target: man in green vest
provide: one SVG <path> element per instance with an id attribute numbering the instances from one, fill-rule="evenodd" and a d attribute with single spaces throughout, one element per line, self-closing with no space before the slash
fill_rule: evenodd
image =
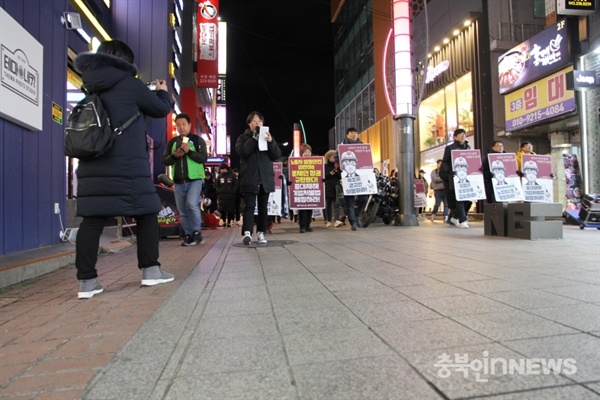
<path id="1" fill-rule="evenodd" d="M 190 133 L 191 127 L 189 114 L 181 113 L 174 118 L 179 136 L 174 137 L 167 143 L 162 158 L 162 163 L 166 166 L 172 166 L 170 175 L 175 184 L 174 192 L 176 204 L 180 217 L 185 236 L 182 246 L 193 246 L 204 242 L 201 233 L 201 214 L 199 204 L 205 172 L 204 164 L 207 159 L 207 150 L 205 141 L 198 135 Z"/>

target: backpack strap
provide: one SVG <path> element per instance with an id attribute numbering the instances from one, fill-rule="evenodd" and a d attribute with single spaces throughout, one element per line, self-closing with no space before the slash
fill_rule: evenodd
<path id="1" fill-rule="evenodd" d="M 138 111 L 137 113 L 130 118 L 121 126 L 114 129 L 114 133 L 115 132 L 119 135 L 126 129 L 140 116 L 140 112 Z"/>

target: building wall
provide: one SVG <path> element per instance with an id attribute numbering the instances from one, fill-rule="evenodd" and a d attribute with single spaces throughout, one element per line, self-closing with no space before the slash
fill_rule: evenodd
<path id="1" fill-rule="evenodd" d="M 169 13 L 173 11 L 173 2 L 158 0 L 131 1 L 127 0 L 112 0 L 112 8 L 113 22 L 115 31 L 113 37 L 125 41 L 131 48 L 135 55 L 135 62 L 138 67 L 139 78 L 145 82 L 157 79 L 167 80 L 170 92 L 175 94 L 168 72 L 169 57 L 171 53 L 170 46 L 173 41 L 173 31 L 169 24 Z M 166 141 L 167 122 L 166 118 L 147 118 L 148 126 L 147 133 L 154 139 L 154 161 L 153 166 L 154 178 L 166 169 L 161 162 L 161 157 Z"/>
<path id="2" fill-rule="evenodd" d="M 0 155 L 2 167 L 2 185 L 0 185 L 0 255 L 51 245 L 59 241 L 60 222 L 58 216 L 54 214 L 54 203 L 59 203 L 61 210 L 65 210 L 65 187 L 64 126 L 52 121 L 52 101 L 64 108 L 66 99 L 65 91 L 67 62 L 66 39 L 67 32 L 60 20 L 61 15 L 68 9 L 67 0 L 0 0 L 0 6 L 31 34 L 44 47 L 43 64 L 43 130 L 33 132 L 0 118 Z"/>

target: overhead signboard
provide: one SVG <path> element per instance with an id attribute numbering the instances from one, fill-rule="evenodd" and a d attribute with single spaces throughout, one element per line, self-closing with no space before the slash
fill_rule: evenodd
<path id="1" fill-rule="evenodd" d="M 218 32 L 219 0 L 210 0 L 208 1 L 199 1 L 197 11 L 197 35 L 198 50 L 197 53 L 197 87 L 217 88 L 218 84 Z"/>
<path id="2" fill-rule="evenodd" d="M 499 90 L 502 95 L 518 88 L 535 81 L 566 66 L 570 62 L 566 19 L 562 19 L 549 28 L 539 33 L 500 56 L 498 67 Z"/>
<path id="3" fill-rule="evenodd" d="M 566 74 L 572 70 L 571 66 L 505 96 L 506 131 L 515 131 L 570 112 L 575 110 L 575 95 L 573 90 L 567 90 L 566 83 Z"/>
<path id="4" fill-rule="evenodd" d="M 557 0 L 557 15 L 586 16 L 595 13 L 595 0 Z"/>

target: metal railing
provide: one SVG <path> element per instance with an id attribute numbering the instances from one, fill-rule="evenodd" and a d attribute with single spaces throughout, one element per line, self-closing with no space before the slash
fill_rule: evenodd
<path id="1" fill-rule="evenodd" d="M 545 29 L 545 25 L 529 24 L 513 24 L 509 23 L 499 22 L 498 25 L 498 32 L 497 37 L 499 41 L 511 41 L 519 43 L 523 42 L 529 38 L 540 32 Z"/>

